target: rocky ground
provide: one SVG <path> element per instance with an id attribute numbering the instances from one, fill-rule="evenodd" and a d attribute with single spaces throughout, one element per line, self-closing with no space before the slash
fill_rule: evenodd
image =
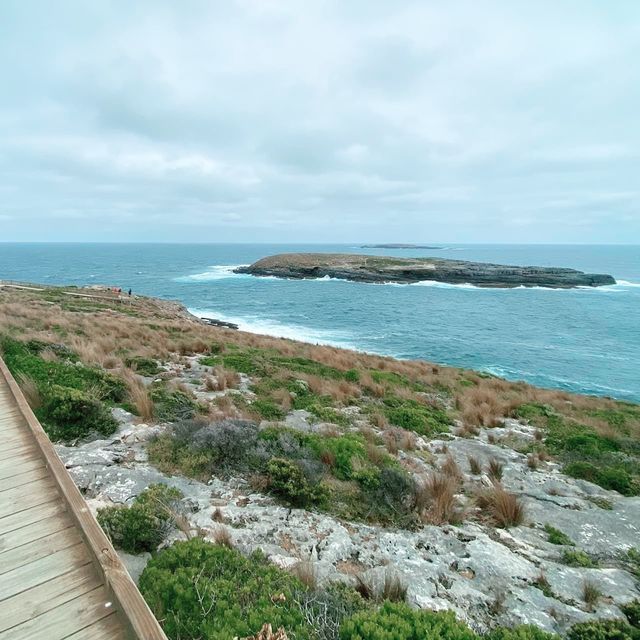
<path id="1" fill-rule="evenodd" d="M 112 504 L 127 504 L 151 483 L 164 482 L 182 490 L 185 522 L 166 543 L 186 535 L 186 529 L 213 539 L 222 526 L 227 529 L 236 547 L 249 551 L 259 547 L 276 563 L 285 567 L 308 561 L 320 581 L 339 580 L 355 581 L 356 574 L 369 583 L 381 582 L 389 575 L 397 576 L 408 586 L 407 601 L 419 607 L 451 609 L 479 631 L 498 624 L 532 623 L 550 631 L 562 631 L 575 622 L 592 617 L 621 617 L 619 606 L 639 596 L 638 583 L 623 560 L 628 549 L 640 546 L 640 497 L 629 498 L 562 474 L 554 462 L 540 462 L 535 469 L 517 449 L 537 436 L 532 426 L 510 419 L 502 427 L 482 430 L 470 437 L 448 436 L 427 442 L 419 439 L 415 451 L 400 452 L 405 464 L 419 472 L 433 469 L 451 455 L 465 476 L 465 485 L 492 485 L 488 476 L 471 474 L 468 457 L 476 457 L 484 469 L 492 458 L 503 463 L 503 486 L 523 499 L 526 509 L 525 524 L 506 530 L 484 523 L 477 514 L 460 525 L 424 526 L 416 531 L 383 528 L 364 524 L 340 521 L 328 515 L 283 507 L 271 497 L 254 492 L 243 478 L 213 478 L 207 483 L 163 474 L 148 463 L 145 443 L 168 426 L 144 423 L 122 409 L 113 410 L 121 428 L 108 439 L 85 442 L 72 447 L 57 445 L 57 450 L 93 509 Z M 176 377 L 204 400 L 225 392 L 205 392 L 201 383 L 205 370 L 193 357 L 186 367 L 173 366 Z M 598 561 L 598 568 L 571 567 L 561 561 L 566 549 L 582 550 Z M 543 527 L 548 523 L 562 531 L 576 544 L 573 548 L 550 543 Z M 319 429 L 302 410 L 288 415 L 287 424 L 296 429 Z M 124 557 L 134 577 L 140 575 L 149 554 Z M 603 595 L 591 607 L 583 601 L 585 584 L 595 586 Z M 250 398 L 246 377 L 237 391 Z M 472 511 L 470 499 L 461 495 L 460 502 Z"/>

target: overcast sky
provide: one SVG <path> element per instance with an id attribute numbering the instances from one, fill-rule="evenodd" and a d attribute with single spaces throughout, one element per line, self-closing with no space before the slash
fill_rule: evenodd
<path id="1" fill-rule="evenodd" d="M 450 0 L 373 0 L 75 1 L 1 0 L 0 13 L 0 240 L 193 241 L 619 242 L 640 243 L 640 2 L 636 0 Z"/>

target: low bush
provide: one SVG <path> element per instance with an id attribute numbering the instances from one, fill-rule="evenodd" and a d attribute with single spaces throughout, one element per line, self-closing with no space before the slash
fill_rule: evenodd
<path id="1" fill-rule="evenodd" d="M 494 629 L 485 636 L 486 640 L 560 640 L 559 636 L 555 634 L 546 632 L 539 628 L 533 625 L 520 625 L 511 628 L 501 627 Z"/>
<path id="2" fill-rule="evenodd" d="M 107 507 L 99 510 L 97 517 L 98 521 L 115 546 L 128 553 L 136 554 L 155 551 L 163 541 L 174 522 L 174 516 L 178 502 L 183 496 L 179 490 L 160 484 L 152 485 L 138 496 L 130 507 L 121 506 Z"/>
<path id="3" fill-rule="evenodd" d="M 597 567 L 598 563 L 585 552 L 581 550 L 564 550 L 562 557 L 562 562 L 567 565 L 572 567 L 593 568 Z"/>
<path id="4" fill-rule="evenodd" d="M 179 542 L 151 559 L 140 578 L 140 590 L 157 618 L 161 620 L 165 632 L 171 640 L 186 638 L 199 638 L 203 640 L 231 640 L 237 637 L 247 637 L 259 631 L 267 620 L 275 628 L 283 627 L 290 636 L 300 640 L 308 640 L 314 636 L 296 601 L 296 594 L 306 591 L 303 584 L 295 577 L 271 564 L 259 552 L 246 557 L 237 551 L 223 546 L 210 544 L 198 538 L 184 542 Z"/>
<path id="5" fill-rule="evenodd" d="M 544 529 L 547 534 L 547 539 L 551 544 L 570 546 L 575 546 L 572 540 L 564 533 L 560 530 L 547 523 L 544 527 Z"/>
<path id="6" fill-rule="evenodd" d="M 271 491 L 293 506 L 302 507 L 324 504 L 329 494 L 324 485 L 320 483 L 313 485 L 308 481 L 302 468 L 293 461 L 281 458 L 272 458 L 267 465 L 267 473 L 269 480 L 269 487 Z"/>
<path id="7" fill-rule="evenodd" d="M 636 628 L 636 629 L 640 629 L 640 599 L 636 599 L 623 605 L 620 607 L 622 611 L 626 617 L 630 625 Z"/>
<path id="8" fill-rule="evenodd" d="M 0 339 L 0 350 L 7 365 L 14 376 L 21 374 L 27 376 L 33 380 L 43 395 L 50 386 L 68 387 L 88 393 L 102 400 L 113 402 L 120 402 L 126 398 L 126 387 L 125 382 L 98 368 L 86 366 L 76 361 L 75 357 L 71 357 L 69 351 L 63 348 L 55 351 L 61 358 L 57 360 L 48 360 L 40 356 L 47 349 L 55 349 L 56 345 L 32 342 L 24 343 L 3 335 Z"/>
<path id="9" fill-rule="evenodd" d="M 58 440 L 67 441 L 95 434 L 106 436 L 111 434 L 117 429 L 117 422 L 113 417 L 108 407 L 95 397 L 77 389 L 55 385 L 51 385 L 42 392 L 42 403 L 36 413 L 46 431 L 52 440 Z"/>
<path id="10" fill-rule="evenodd" d="M 430 406 L 411 399 L 406 399 L 393 396 L 386 396 L 383 401 L 383 412 L 391 424 L 423 435 L 431 435 L 448 431 L 451 420 L 445 411 Z"/>
<path id="11" fill-rule="evenodd" d="M 125 365 L 140 375 L 148 377 L 152 377 L 160 373 L 162 370 L 158 365 L 157 361 L 151 358 L 138 356 L 125 359 Z"/>
<path id="12" fill-rule="evenodd" d="M 155 406 L 155 416 L 157 420 L 164 422 L 172 422 L 180 420 L 186 420 L 193 417 L 196 413 L 197 405 L 196 401 L 186 393 L 179 389 L 171 389 L 163 384 L 159 384 L 150 386 L 150 394 Z"/>
<path id="13" fill-rule="evenodd" d="M 415 610 L 404 604 L 386 602 L 381 608 L 375 611 L 365 611 L 358 613 L 344 621 L 340 629 L 340 640 L 423 640 L 427 638 L 431 640 L 477 640 L 478 636 L 465 624 L 457 621 L 453 612 Z"/>
<path id="14" fill-rule="evenodd" d="M 571 627 L 567 634 L 567 640 L 638 640 L 639 635 L 636 630 L 623 620 L 619 619 L 605 619 L 603 620 L 593 620 L 576 624 Z"/>
<path id="15" fill-rule="evenodd" d="M 286 412 L 272 400 L 265 398 L 258 398 L 251 403 L 250 408 L 259 414 L 264 420 L 275 421 L 283 420 L 286 414 Z"/>

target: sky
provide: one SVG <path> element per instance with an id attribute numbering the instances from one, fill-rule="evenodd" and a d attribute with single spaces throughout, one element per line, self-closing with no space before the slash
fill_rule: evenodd
<path id="1" fill-rule="evenodd" d="M 309 242 L 405 242 L 640 243 L 640 3 L 636 0 L 449 0 L 304 0 L 111 0 L 2 0 L 0 7 L 0 241 Z"/>

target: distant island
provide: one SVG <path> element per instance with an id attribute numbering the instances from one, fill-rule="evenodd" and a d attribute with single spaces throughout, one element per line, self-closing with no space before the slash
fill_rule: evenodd
<path id="1" fill-rule="evenodd" d="M 528 287 L 539 286 L 555 288 L 593 287 L 616 284 L 615 278 L 606 274 L 589 274 L 568 268 L 504 265 L 435 258 L 403 258 L 350 254 L 316 253 L 290 253 L 265 257 L 249 266 L 239 267 L 234 272 L 262 276 L 272 276 L 290 279 L 331 278 L 373 283 L 393 282 L 398 283 L 413 283 L 423 281 L 433 281 L 455 284 L 471 284 L 481 287 Z"/>
<path id="2" fill-rule="evenodd" d="M 361 248 L 367 248 L 390 249 L 408 249 L 406 250 L 415 249 L 442 250 L 442 247 L 435 246 L 415 244 L 395 243 L 390 243 L 386 244 L 371 244 L 361 245 Z"/>

